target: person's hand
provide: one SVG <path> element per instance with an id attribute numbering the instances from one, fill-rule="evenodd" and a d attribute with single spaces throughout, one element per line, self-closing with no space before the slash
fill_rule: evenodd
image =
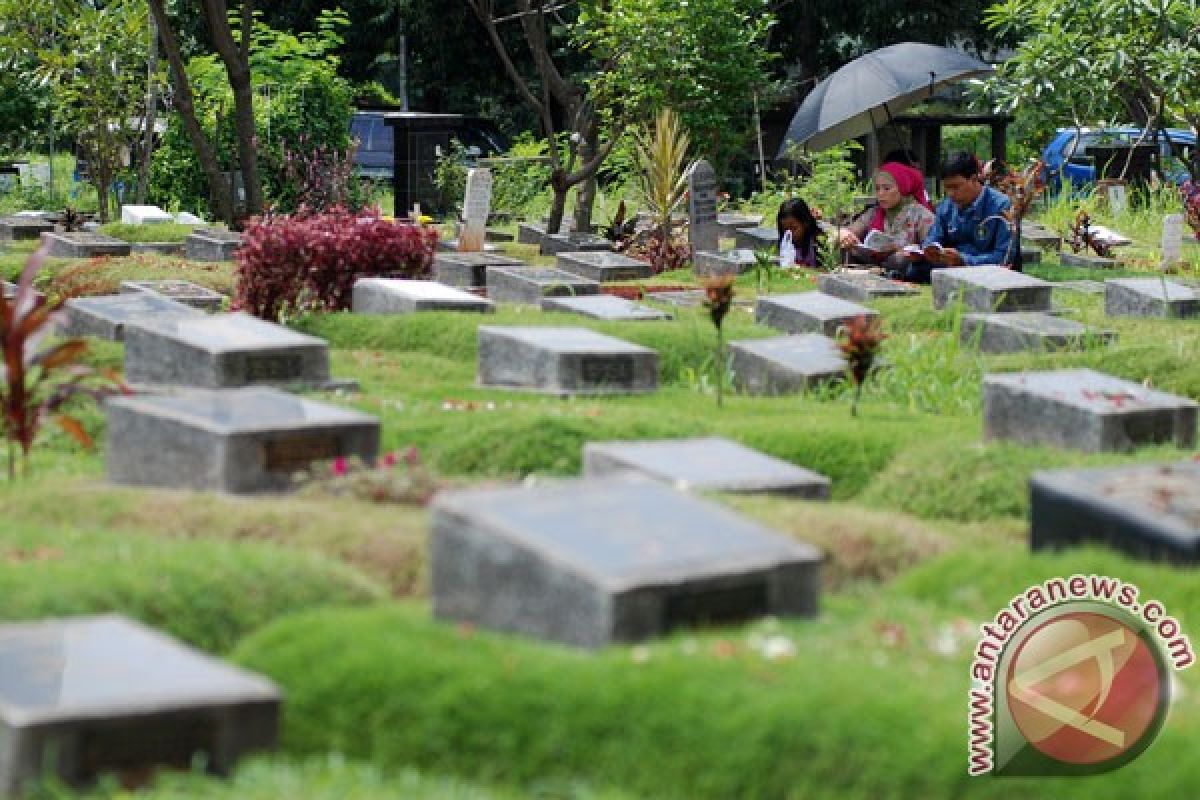
<path id="1" fill-rule="evenodd" d="M 838 240 L 840 245 L 844 248 L 848 248 L 857 245 L 861 243 L 858 237 L 850 229 L 839 229 L 838 234 Z"/>
<path id="2" fill-rule="evenodd" d="M 953 267 L 963 265 L 964 261 L 959 251 L 953 248 L 943 248 L 941 252 L 942 265 Z"/>

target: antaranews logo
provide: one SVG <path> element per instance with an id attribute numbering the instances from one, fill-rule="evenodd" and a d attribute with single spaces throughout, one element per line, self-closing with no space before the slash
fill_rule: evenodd
<path id="1" fill-rule="evenodd" d="M 1189 639 L 1159 601 L 1139 602 L 1140 589 L 1110 576 L 1078 575 L 1048 580 L 1021 592 L 985 626 L 971 665 L 972 686 L 969 701 L 969 774 L 974 775 L 1086 775 L 1112 771 L 1135 759 L 1151 745 L 1164 723 L 1170 698 L 1171 671 L 1189 668 L 1195 660 Z"/>

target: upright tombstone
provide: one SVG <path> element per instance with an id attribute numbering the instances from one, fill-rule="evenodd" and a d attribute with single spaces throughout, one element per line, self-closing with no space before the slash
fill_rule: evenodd
<path id="1" fill-rule="evenodd" d="M 1050 311 L 1051 305 L 1052 285 L 1037 278 L 1000 266 L 965 267 L 933 269 L 931 278 L 934 309 L 942 310 L 961 299 L 966 309 L 984 313 L 1022 311 Z"/>
<path id="2" fill-rule="evenodd" d="M 458 248 L 460 252 L 483 252 L 486 239 L 486 225 L 490 209 L 493 181 L 491 170 L 484 168 L 468 169 L 463 207 L 464 225 L 459 235 Z"/>
<path id="3" fill-rule="evenodd" d="M 821 292 L 814 291 L 794 294 L 761 296 L 757 299 L 755 309 L 755 322 L 792 334 L 807 333 L 819 333 L 832 338 L 837 336 L 839 330 L 852 320 L 861 317 L 873 318 L 880 316 L 876 310 Z"/>
<path id="4" fill-rule="evenodd" d="M 717 218 L 716 177 L 714 169 L 706 160 L 701 159 L 695 163 L 689 175 L 689 237 L 693 252 L 710 251 L 717 251 L 720 228 Z"/>
<path id="5" fill-rule="evenodd" d="M 846 362 L 834 340 L 821 334 L 800 334 L 788 336 L 730 342 L 729 346 L 734 382 L 741 389 L 752 395 L 777 395 L 799 393 L 824 383 L 841 379 L 845 376 Z"/>
<path id="6" fill-rule="evenodd" d="M 509 256 L 486 252 L 460 253 L 437 253 L 434 258 L 433 267 L 433 276 L 436 281 L 450 286 L 463 287 L 486 287 L 486 273 L 489 268 L 501 266 L 529 266 L 520 260 Z"/>
<path id="7" fill-rule="evenodd" d="M 139 292 L 114 295 L 71 298 L 65 303 L 66 319 L 64 333 L 68 336 L 90 336 L 115 341 L 123 340 L 125 324 L 165 315 L 171 317 L 186 315 L 194 316 L 201 313 L 194 308 L 162 295 L 150 292 Z"/>
<path id="8" fill-rule="evenodd" d="M 12 623 L 0 626 L 0 742 L 4 743 L 0 766 L 0 796 L 15 796 L 49 774 L 71 785 L 85 785 L 107 771 L 140 770 L 160 766 L 188 768 L 201 753 L 210 772 L 229 774 L 239 758 L 251 752 L 273 749 L 277 745 L 281 699 L 277 687 L 266 678 L 223 662 L 118 614 Z"/>
<path id="9" fill-rule="evenodd" d="M 566 481 L 547 486 L 443 492 L 434 500 L 431 545 L 431 590 L 434 616 L 591 648 L 646 639 L 680 627 L 730 622 L 763 615 L 810 616 L 817 612 L 820 553 L 810 545 L 786 538 L 722 507 L 652 481 L 599 479 Z"/>
<path id="10" fill-rule="evenodd" d="M 505 388 L 525 389 L 560 394 L 627 394 L 655 391 L 658 381 L 658 354 L 653 350 L 583 328 L 569 327 L 517 327 L 479 326 L 478 331 L 478 380 L 481 385 Z"/>
<path id="11" fill-rule="evenodd" d="M 225 298 L 222 294 L 203 286 L 185 280 L 153 280 L 141 281 L 127 280 L 121 282 L 119 290 L 123 294 L 144 293 L 153 293 L 186 305 L 209 312 L 219 311 Z"/>
<path id="12" fill-rule="evenodd" d="M 432 281 L 418 280 L 400 280 L 377 278 L 359 278 L 353 286 L 352 309 L 354 313 L 377 314 L 407 314 L 425 311 L 450 311 L 489 312 L 495 309 L 491 301 L 462 290 Z"/>
<path id="13" fill-rule="evenodd" d="M 1200 315 L 1200 291 L 1164 278 L 1122 278 L 1105 281 L 1105 312 L 1110 316 L 1162 317 L 1172 318 L 1188 318 Z"/>
<path id="14" fill-rule="evenodd" d="M 558 269 L 539 267 L 492 267 L 486 274 L 488 296 L 492 301 L 540 305 L 544 297 L 592 295 L 599 293 L 600 283 Z"/>
<path id="15" fill-rule="evenodd" d="M 1162 253 L 1161 266 L 1165 269 L 1170 269 L 1177 265 L 1182 259 L 1182 253 L 1184 229 L 1184 214 L 1166 214 L 1163 220 L 1161 247 Z"/>

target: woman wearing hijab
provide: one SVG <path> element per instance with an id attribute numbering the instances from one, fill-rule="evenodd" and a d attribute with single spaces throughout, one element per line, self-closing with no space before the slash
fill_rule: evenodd
<path id="1" fill-rule="evenodd" d="M 908 245 L 921 245 L 936 220 L 924 188 L 924 177 L 918 169 L 896 162 L 887 162 L 880 167 L 874 178 L 875 193 L 878 203 L 876 207 L 868 210 L 839 232 L 839 243 L 847 249 L 861 244 L 874 230 L 888 238 L 872 250 L 880 253 L 886 269 L 900 273 L 907 271 L 908 263 L 897 251 Z"/>

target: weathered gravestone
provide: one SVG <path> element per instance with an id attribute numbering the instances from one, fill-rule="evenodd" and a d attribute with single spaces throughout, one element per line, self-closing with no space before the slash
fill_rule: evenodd
<path id="1" fill-rule="evenodd" d="M 439 282 L 450 286 L 463 287 L 486 287 L 486 273 L 489 268 L 500 266 L 528 266 L 523 262 L 513 257 L 491 253 L 439 253 L 434 256 L 433 269 L 433 278 Z"/>
<path id="2" fill-rule="evenodd" d="M 355 313 L 378 314 L 405 314 L 423 311 L 450 311 L 491 312 L 495 308 L 491 301 L 453 287 L 431 281 L 370 278 L 360 278 L 353 284 L 352 309 Z"/>
<path id="3" fill-rule="evenodd" d="M 170 214 L 155 206 L 141 205 L 123 205 L 121 211 L 121 223 L 133 225 L 156 224 L 169 224 L 174 223 L 174 219 Z"/>
<path id="4" fill-rule="evenodd" d="M 1052 285 L 1039 279 L 999 266 L 966 267 L 933 269 L 931 275 L 933 304 L 935 309 L 944 309 L 957 303 L 960 297 L 965 308 L 979 312 L 1048 311 L 1051 307 Z"/>
<path id="5" fill-rule="evenodd" d="M 988 353 L 1006 353 L 1026 351 L 1047 351 L 1081 349 L 1090 345 L 1108 344 L 1116 339 L 1116 333 L 1111 331 L 1097 331 L 1077 322 L 1048 314 L 1033 312 L 1009 312 L 992 314 L 967 314 L 962 317 L 960 340 L 965 345 L 978 344 L 980 351 Z"/>
<path id="6" fill-rule="evenodd" d="M 1060 251 L 1062 244 L 1062 236 L 1041 226 L 1022 222 L 1022 248 L 1028 247 L 1043 250 Z"/>
<path id="7" fill-rule="evenodd" d="M 723 212 L 717 214 L 717 222 L 721 236 L 727 238 L 735 238 L 738 230 L 744 228 L 751 228 L 760 226 L 764 216 L 756 214 L 746 214 L 734 212 Z"/>
<path id="8" fill-rule="evenodd" d="M 698 251 L 693 253 L 693 274 L 702 277 L 708 277 L 722 275 L 737 275 L 750 271 L 754 266 L 756 262 L 755 254 L 753 250 L 743 248 L 726 251 Z"/>
<path id="9" fill-rule="evenodd" d="M 540 305 L 543 298 L 550 296 L 573 296 L 597 294 L 600 288 L 600 283 L 558 269 L 535 267 L 494 267 L 488 269 L 486 276 L 488 297 L 496 302 L 518 303 Z"/>
<path id="10" fill-rule="evenodd" d="M 548 217 L 540 221 L 519 223 L 517 230 L 517 243 L 540 245 L 548 230 Z M 570 218 L 564 218 L 560 224 L 559 233 L 566 233 L 573 232 L 575 228 L 574 220 Z M 587 232 L 595 232 L 595 225 L 592 231 Z"/>
<path id="11" fill-rule="evenodd" d="M 53 232 L 55 228 L 53 223 L 45 219 L 37 217 L 28 217 L 13 216 L 0 219 L 0 240 L 32 240 L 39 239 L 43 233 Z"/>
<path id="12" fill-rule="evenodd" d="M 1165 278 L 1123 278 L 1105 280 L 1105 312 L 1110 316 L 1164 317 L 1174 318 L 1186 318 L 1200 316 L 1200 292 Z"/>
<path id="13" fill-rule="evenodd" d="M 586 252 L 569 252 L 557 253 L 556 266 L 560 270 L 599 282 L 631 281 L 650 277 L 653 273 L 651 266 L 646 262 L 613 252 L 584 251 Z"/>
<path id="14" fill-rule="evenodd" d="M 1118 265 L 1116 259 L 1098 256 L 1083 252 L 1078 253 L 1063 251 L 1059 256 L 1061 265 L 1086 268 L 1114 268 Z"/>
<path id="15" fill-rule="evenodd" d="M 781 536 L 720 506 L 651 481 L 608 479 L 566 481 L 547 486 L 440 493 L 434 501 L 431 544 L 431 590 L 434 616 L 586 647 L 642 640 L 680 627 L 724 623 L 763 615 L 808 616 L 817 613 L 820 554 L 813 546 Z"/>
<path id="16" fill-rule="evenodd" d="M 200 314 L 197 309 L 158 294 L 146 292 L 101 296 L 70 298 L 65 304 L 66 322 L 63 333 L 68 336 L 90 336 L 115 341 L 122 341 L 126 323 L 163 315 L 173 317 L 181 315 L 192 316 Z"/>
<path id="17" fill-rule="evenodd" d="M 490 209 L 493 181 L 491 170 L 484 168 L 474 168 L 467 171 L 463 210 L 464 224 L 458 239 L 458 250 L 464 252 L 478 252 L 483 251 L 486 238 L 486 224 Z"/>
<path id="18" fill-rule="evenodd" d="M 218 228 L 201 228 L 193 231 L 185 240 L 185 255 L 188 260 L 195 261 L 209 262 L 230 261 L 234 260 L 236 251 L 241 247 L 242 237 L 240 233 Z"/>
<path id="19" fill-rule="evenodd" d="M 255 385 L 322 387 L 329 383 L 329 360 L 327 344 L 324 340 L 240 313 L 227 314 L 161 317 L 127 322 L 125 329 L 125 372 L 127 380 L 135 384 L 187 386 L 206 388 L 228 388 Z"/>
<path id="20" fill-rule="evenodd" d="M 688 182 L 689 239 L 693 253 L 717 250 L 720 230 L 717 219 L 716 177 L 714 169 L 706 160 L 696 161 L 689 175 Z"/>
<path id="21" fill-rule="evenodd" d="M 751 227 L 747 228 L 738 228 L 735 233 L 735 248 L 754 250 L 764 249 L 777 250 L 780 236 L 776 229 L 764 227 Z"/>
<path id="22" fill-rule="evenodd" d="M 769 493 L 809 499 L 828 500 L 830 492 L 830 480 L 824 476 L 724 438 L 710 437 L 651 441 L 586 442 L 583 453 L 583 472 L 585 477 L 596 478 L 625 473 L 633 473 L 662 481 L 682 490 L 721 491 L 743 493 Z"/>
<path id="23" fill-rule="evenodd" d="M 1161 240 L 1161 266 L 1165 269 L 1174 268 L 1182 259 L 1182 253 L 1185 218 L 1183 214 L 1168 214 L 1164 215 Z"/>
<path id="24" fill-rule="evenodd" d="M 866 273 L 828 273 L 818 277 L 818 288 L 821 292 L 855 302 L 867 302 L 877 299 L 911 296 L 920 292 L 912 285 Z"/>
<path id="25" fill-rule="evenodd" d="M 49 232 L 41 234 L 42 244 L 48 256 L 60 258 L 92 258 L 102 256 L 129 256 L 132 246 L 127 242 L 97 233 L 87 232 L 72 232 L 66 233 Z"/>
<path id="26" fill-rule="evenodd" d="M 548 297 L 542 300 L 542 308 L 547 311 L 558 311 L 579 314 L 590 318 L 613 321 L 667 320 L 672 318 L 670 314 L 629 300 L 624 298 L 605 294 L 574 297 Z"/>
<path id="27" fill-rule="evenodd" d="M 757 299 L 755 310 L 755 322 L 792 334 L 807 333 L 818 333 L 835 338 L 839 330 L 852 320 L 861 317 L 879 317 L 878 312 L 865 306 L 817 291 L 793 294 L 761 296 Z"/>
<path id="28" fill-rule="evenodd" d="M 222 294 L 203 286 L 185 280 L 159 280 L 137 281 L 127 280 L 120 283 L 120 292 L 128 294 L 139 293 L 151 293 L 166 297 L 180 303 L 209 312 L 219 311 L 225 298 Z"/>
<path id="29" fill-rule="evenodd" d="M 834 340 L 820 334 L 799 334 L 789 336 L 731 342 L 729 346 L 735 385 L 752 395 L 773 395 L 797 393 L 830 381 L 841 379 L 845 373 L 846 363 Z"/>
<path id="30" fill-rule="evenodd" d="M 648 392 L 656 389 L 658 380 L 658 354 L 653 350 L 583 328 L 567 327 L 514 327 L 480 326 L 478 330 L 478 380 L 481 385 L 508 388 L 521 388 L 561 394 L 598 394 Z"/>
<path id="31" fill-rule="evenodd" d="M 602 236 L 589 233 L 572 233 L 547 234 L 540 240 L 540 255 L 556 255 L 562 252 L 578 252 L 589 251 L 606 252 L 612 250 L 612 242 Z"/>
<path id="32" fill-rule="evenodd" d="M 1200 462 L 1186 461 L 1172 464 L 1144 464 L 1094 469 L 1068 469 L 1034 473 L 1030 481 L 1031 519 L 1031 544 L 1034 550 L 1092 543 L 1101 543 L 1137 557 L 1189 564 L 1200 563 Z"/>
<path id="33" fill-rule="evenodd" d="M 1133 450 L 1136 446 L 1172 442 L 1181 447 L 1194 447 L 1197 421 L 1197 404 L 1189 399 L 1150 389 L 1138 384 L 1088 369 L 985 375 L 983 383 L 984 435 L 986 439 L 1007 439 L 1033 444 L 1041 444 L 1092 452 Z"/>
<path id="34" fill-rule="evenodd" d="M 210 772 L 229 775 L 240 756 L 277 746 L 281 694 L 270 680 L 221 661 L 120 615 L 102 615 L 0 625 L 0 740 L 5 744 L 0 763 L 0 795 L 15 796 L 50 774 L 73 786 L 93 782 L 101 773 L 164 766 L 187 769 L 201 753 Z"/>

